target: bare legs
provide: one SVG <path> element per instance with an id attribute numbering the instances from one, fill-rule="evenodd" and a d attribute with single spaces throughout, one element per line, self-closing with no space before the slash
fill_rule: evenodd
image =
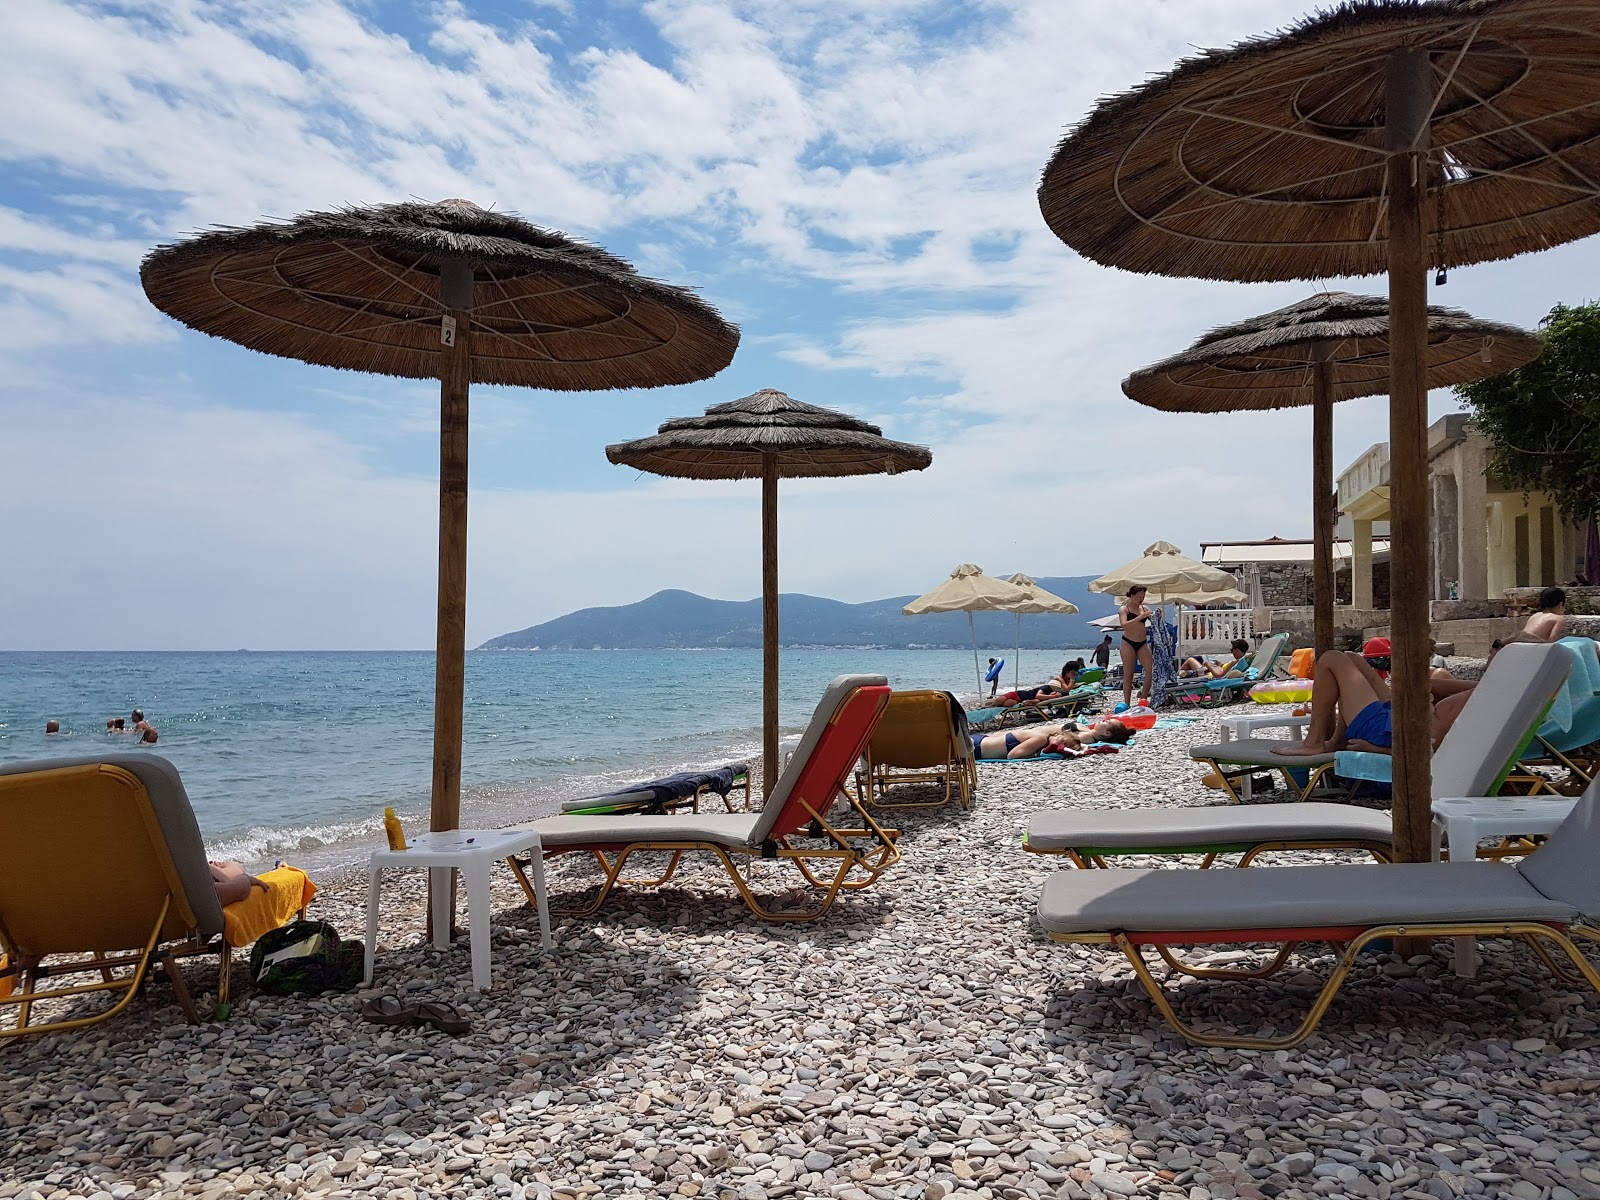
<path id="1" fill-rule="evenodd" d="M 1153 653 L 1147 636 L 1146 642 L 1138 649 L 1137 654 L 1143 668 L 1143 677 L 1140 694 L 1141 700 L 1146 701 L 1150 698 L 1153 681 Z"/>
<path id="2" fill-rule="evenodd" d="M 1119 641 L 1119 652 L 1123 675 L 1123 702 L 1125 707 L 1131 706 L 1135 665 L 1138 659 L 1138 650 L 1125 638 Z"/>
<path id="3" fill-rule="evenodd" d="M 1389 685 L 1358 655 L 1331 650 L 1324 653 L 1316 664 L 1311 719 L 1306 738 L 1300 746 L 1283 749 L 1280 753 L 1292 755 L 1318 755 L 1332 752 L 1344 747 L 1346 722 L 1372 702 L 1390 700 Z"/>

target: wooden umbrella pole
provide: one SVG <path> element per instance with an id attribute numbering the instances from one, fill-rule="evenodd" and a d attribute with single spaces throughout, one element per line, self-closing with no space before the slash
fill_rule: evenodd
<path id="1" fill-rule="evenodd" d="M 1334 581 L 1332 548 L 1333 528 L 1336 520 L 1333 475 L 1333 346 L 1317 346 L 1314 374 L 1313 410 L 1313 428 L 1314 612 L 1314 648 L 1318 657 L 1334 646 Z"/>
<path id="2" fill-rule="evenodd" d="M 764 797 L 770 794 L 778 773 L 778 694 L 779 670 L 778 572 L 777 557 L 778 465 L 776 455 L 764 454 L 762 460 L 762 527 L 763 645 L 763 756 L 762 789 Z"/>
<path id="3" fill-rule="evenodd" d="M 1428 677 L 1431 646 L 1429 544 L 1430 515 L 1426 445 L 1426 265 L 1422 208 L 1432 76 L 1427 50 L 1402 50 L 1391 55 L 1386 77 L 1388 232 L 1391 385 L 1390 394 L 1391 583 L 1390 592 L 1393 710 L 1393 826 L 1396 861 L 1419 862 L 1431 858 L 1431 717 Z"/>
<path id="4" fill-rule="evenodd" d="M 439 831 L 459 828 L 461 761 L 463 733 L 465 622 L 468 498 L 468 429 L 471 352 L 470 313 L 474 277 L 466 262 L 446 263 L 441 275 L 441 295 L 447 310 L 441 325 L 440 379 L 441 383 L 440 482 L 435 701 L 430 830 Z M 455 887 L 452 871 L 448 912 L 453 927 Z M 433 936 L 431 902 L 429 906 L 429 936 Z"/>

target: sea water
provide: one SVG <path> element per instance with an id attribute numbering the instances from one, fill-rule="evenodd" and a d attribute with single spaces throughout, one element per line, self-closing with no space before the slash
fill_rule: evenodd
<path id="1" fill-rule="evenodd" d="M 410 829 L 426 828 L 430 792 L 434 671 L 432 652 L 0 652 L 0 762 L 123 751 L 161 754 L 179 768 L 210 853 L 260 867 L 280 858 L 327 871 L 349 866 L 382 842 L 381 810 L 391 804 Z M 601 792 L 675 770 L 760 757 L 761 655 L 758 650 L 472 652 L 466 659 L 462 824 L 490 825 L 551 814 L 566 799 Z M 785 733 L 802 730 L 829 680 L 848 671 L 880 673 L 896 688 L 940 688 L 968 694 L 976 687 L 970 650 L 813 649 L 781 653 L 780 721 Z M 157 746 L 141 747 L 133 734 L 108 735 L 105 721 L 138 707 L 160 734 Z M 1077 651 L 1023 651 L 1022 682 L 1046 678 Z M 43 733 L 48 719 L 61 722 L 60 735 Z"/>

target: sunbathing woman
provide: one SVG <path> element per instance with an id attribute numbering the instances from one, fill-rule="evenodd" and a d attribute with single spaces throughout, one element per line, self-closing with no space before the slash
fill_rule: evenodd
<path id="1" fill-rule="evenodd" d="M 1047 686 L 1058 689 L 1061 693 L 1069 693 L 1076 685 L 1078 674 L 1085 669 L 1085 661 L 1080 658 L 1064 663 L 1060 672 L 1049 680 Z"/>
<path id="2" fill-rule="evenodd" d="M 1086 730 L 1060 725 L 1041 726 L 1033 730 L 971 735 L 975 756 L 980 759 L 1013 759 L 1030 758 L 1046 753 L 1075 752 L 1095 742 L 1125 744 L 1132 736 L 1132 730 L 1119 720 L 1108 720 L 1091 726 Z"/>
<path id="3" fill-rule="evenodd" d="M 1056 680 L 1037 687 L 1021 688 L 1009 691 L 993 698 L 993 706 L 1008 708 L 1041 700 L 1049 700 L 1063 697 L 1067 692 L 1056 686 Z"/>
<path id="4" fill-rule="evenodd" d="M 1148 589 L 1142 585 L 1136 585 L 1128 590 L 1126 602 L 1118 611 L 1121 632 L 1120 655 L 1123 672 L 1124 706 L 1131 706 L 1135 665 L 1143 666 L 1141 700 L 1148 700 L 1151 694 L 1153 671 L 1153 659 L 1149 641 L 1148 621 L 1157 614 L 1143 604 Z"/>
<path id="5" fill-rule="evenodd" d="M 1234 639 L 1230 647 L 1232 658 L 1227 660 L 1212 662 L 1193 656 L 1185 659 L 1180 667 L 1180 676 L 1198 676 L 1204 674 L 1212 678 L 1221 678 L 1233 675 L 1242 675 L 1249 665 L 1248 659 L 1250 652 L 1249 643 L 1243 639 Z"/>

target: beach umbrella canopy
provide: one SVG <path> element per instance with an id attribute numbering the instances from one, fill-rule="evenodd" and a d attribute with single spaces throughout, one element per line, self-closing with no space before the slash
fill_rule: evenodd
<path id="1" fill-rule="evenodd" d="M 1031 577 L 1024 573 L 1019 572 L 1006 577 L 1006 581 L 1015 585 L 1028 595 L 1027 601 L 1008 606 L 1007 610 L 1016 615 L 1016 638 L 1013 663 L 1015 684 L 1020 683 L 1020 615 L 1056 613 L 1061 614 L 1076 614 L 1079 610 L 1076 605 L 1043 588 Z"/>
<path id="2" fill-rule="evenodd" d="M 607 458 L 614 464 L 627 465 L 659 475 L 695 479 L 760 479 L 762 483 L 763 609 L 763 790 L 769 793 L 778 773 L 778 659 L 777 488 L 779 478 L 815 478 L 897 473 L 926 469 L 933 459 L 928 448 L 884 438 L 879 427 L 843 413 L 795 400 L 779 390 L 763 389 L 741 399 L 709 407 L 702 416 L 671 419 L 660 425 L 657 434 L 606 447 Z"/>
<path id="3" fill-rule="evenodd" d="M 1333 646 L 1333 528 L 1337 517 L 1333 473 L 1332 405 L 1335 401 L 1388 392 L 1390 371 L 1389 304 L 1385 297 L 1322 292 L 1278 310 L 1210 330 L 1185 351 L 1133 373 L 1122 383 L 1125 394 L 1139 403 L 1168 412 L 1210 412 L 1313 406 L 1314 644 L 1319 654 Z M 1539 355 L 1542 337 L 1513 325 L 1477 319 L 1458 309 L 1430 305 L 1427 310 L 1426 370 L 1429 389 L 1470 382 L 1523 365 Z"/>
<path id="4" fill-rule="evenodd" d="M 152 251 L 141 264 L 141 282 L 152 304 L 188 327 L 273 355 L 345 369 L 442 382 L 438 619 L 431 827 L 437 831 L 458 826 L 464 684 L 468 402 L 470 383 L 508 384 L 565 391 L 664 386 L 708 378 L 730 363 L 739 332 L 692 292 L 641 276 L 626 261 L 560 233 L 460 200 L 347 208 L 244 228 L 218 228 Z"/>
<path id="5" fill-rule="evenodd" d="M 1092 581 L 1087 585 L 1089 591 L 1125 597 L 1131 587 L 1142 585 L 1148 589 L 1147 599 L 1154 604 L 1175 603 L 1204 604 L 1244 600 L 1231 575 L 1193 559 L 1169 542 L 1157 541 L 1146 548 L 1140 557 Z"/>
<path id="6" fill-rule="evenodd" d="M 1426 424 L 1427 270 L 1499 259 L 1585 237 L 1600 228 L 1600 0 L 1386 0 L 1338 6 L 1280 33 L 1186 59 L 1166 74 L 1103 102 L 1061 142 L 1044 172 L 1038 195 L 1045 220 L 1062 240 L 1093 261 L 1134 271 L 1236 281 L 1286 280 L 1388 272 L 1391 328 L 1390 444 L 1396 852 L 1403 861 L 1430 857 L 1429 559 Z"/>
<path id="7" fill-rule="evenodd" d="M 1010 606 L 1029 603 L 1029 594 L 1013 583 L 984 574 L 978 566 L 964 562 L 954 569 L 947 580 L 903 607 L 903 615 L 965 611 L 968 615 L 978 687 L 982 690 L 983 674 L 978 662 L 974 613 L 978 611 L 1010 611 Z"/>

